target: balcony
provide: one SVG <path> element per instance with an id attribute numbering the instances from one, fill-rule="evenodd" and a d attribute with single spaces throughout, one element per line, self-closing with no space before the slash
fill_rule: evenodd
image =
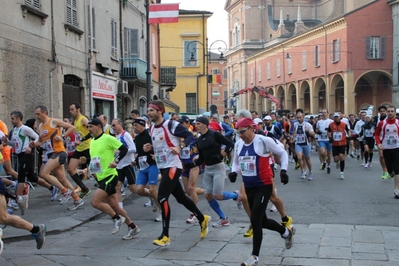
<path id="1" fill-rule="evenodd" d="M 167 89 L 167 91 L 172 90 L 176 85 L 176 67 L 166 66 L 162 66 L 160 70 L 161 70 L 160 75 L 160 82 L 161 86 L 168 87 L 172 87 L 171 89 Z"/>
<path id="2" fill-rule="evenodd" d="M 138 58 L 121 58 L 120 61 L 120 78 L 127 80 L 140 80 L 145 82 L 146 80 L 146 73 L 147 65 L 146 61 L 143 60 Z"/>

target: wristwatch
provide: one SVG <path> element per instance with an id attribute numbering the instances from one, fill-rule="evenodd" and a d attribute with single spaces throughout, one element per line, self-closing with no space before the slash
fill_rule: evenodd
<path id="1" fill-rule="evenodd" d="M 181 149 L 185 148 L 185 146 L 181 145 L 180 146 Z"/>

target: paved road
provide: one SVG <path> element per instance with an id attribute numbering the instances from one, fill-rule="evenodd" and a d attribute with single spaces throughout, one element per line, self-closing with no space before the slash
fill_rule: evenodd
<path id="1" fill-rule="evenodd" d="M 8 228 L 4 230 L 5 249 L 0 260 L 0 265 L 169 265 L 237 265 L 251 253 L 251 240 L 241 237 L 248 225 L 248 219 L 243 211 L 238 210 L 234 201 L 222 202 L 222 207 L 233 223 L 225 228 L 211 228 L 208 237 L 199 241 L 199 225 L 189 225 L 184 222 L 189 213 L 172 199 L 171 204 L 172 217 L 170 234 L 172 241 L 171 246 L 164 248 L 155 247 L 152 242 L 161 232 L 161 224 L 153 221 L 154 215 L 150 209 L 142 206 L 148 200 L 131 194 L 125 201 L 125 208 L 142 231 L 132 240 L 127 241 L 120 239 L 127 231 L 126 226 L 116 235 L 111 234 L 113 225 L 111 220 L 92 208 L 89 203 L 90 197 L 82 208 L 72 212 L 55 202 L 49 202 L 49 192 L 37 187 L 31 194 L 30 208 L 24 217 L 32 222 L 46 222 L 49 233 L 45 245 L 41 251 L 36 250 L 34 241 L 27 237 L 24 231 Z M 346 180 L 339 180 L 338 171 L 334 168 L 329 176 L 318 169 L 317 156 L 313 153 L 312 157 L 315 167 L 313 181 L 301 180 L 299 171 L 295 171 L 292 163 L 289 169 L 290 183 L 284 186 L 277 182 L 278 195 L 283 199 L 287 213 L 293 217 L 297 228 L 293 249 L 285 250 L 283 241 L 279 235 L 265 230 L 260 258 L 263 265 L 399 265 L 399 229 L 397 219 L 398 205 L 399 201 L 393 198 L 393 180 L 380 180 L 381 170 L 377 163 L 370 169 L 364 169 L 357 160 L 351 159 L 347 160 Z M 204 198 L 200 197 L 199 208 L 215 218 L 215 214 L 209 207 Z M 226 179 L 226 190 L 238 189 L 238 183 L 232 184 Z M 279 214 L 268 212 L 268 216 L 279 221 Z"/>

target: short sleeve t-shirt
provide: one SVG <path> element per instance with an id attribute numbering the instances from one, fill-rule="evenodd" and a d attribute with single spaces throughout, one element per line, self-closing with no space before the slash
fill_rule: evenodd
<path id="1" fill-rule="evenodd" d="M 114 159 L 114 151 L 120 148 L 122 144 L 119 140 L 112 136 L 106 134 L 102 134 L 99 138 L 91 140 L 90 145 L 90 155 L 91 159 L 89 168 L 91 173 L 95 173 L 99 182 L 106 178 L 110 176 L 117 175 L 117 171 L 116 168 L 110 168 L 109 165 Z"/>

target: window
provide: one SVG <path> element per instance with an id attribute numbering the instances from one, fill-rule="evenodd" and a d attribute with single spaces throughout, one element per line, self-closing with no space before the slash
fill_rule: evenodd
<path id="1" fill-rule="evenodd" d="M 156 37 L 154 33 L 152 33 L 151 45 L 152 49 L 152 53 L 151 58 L 152 56 L 152 62 L 153 66 L 156 66 Z"/>
<path id="2" fill-rule="evenodd" d="M 280 77 L 281 75 L 280 63 L 280 59 L 277 59 L 277 68 L 276 66 L 277 72 L 277 77 Z"/>
<path id="3" fill-rule="evenodd" d="M 223 72 L 223 79 L 227 79 L 227 75 L 229 75 L 227 73 L 227 69 L 224 69 Z"/>
<path id="4" fill-rule="evenodd" d="M 219 74 L 220 73 L 218 68 L 212 68 L 212 74 Z"/>
<path id="5" fill-rule="evenodd" d="M 113 58 L 117 58 L 118 56 L 117 39 L 117 21 L 113 19 L 111 19 L 111 57 Z"/>
<path id="6" fill-rule="evenodd" d="M 252 67 L 250 74 L 250 83 L 253 84 L 254 82 L 254 70 Z"/>
<path id="7" fill-rule="evenodd" d="M 66 23 L 75 27 L 77 27 L 79 26 L 77 16 L 77 0 L 66 0 Z"/>
<path id="8" fill-rule="evenodd" d="M 240 43 L 240 29 L 238 25 L 235 25 L 233 31 L 232 37 L 233 41 L 233 47 L 238 46 Z"/>
<path id="9" fill-rule="evenodd" d="M 302 53 L 302 70 L 306 70 L 307 68 L 307 54 L 305 49 Z"/>
<path id="10" fill-rule="evenodd" d="M 123 57 L 126 58 L 138 58 L 139 54 L 138 29 L 133 29 L 124 27 L 124 53 Z"/>
<path id="11" fill-rule="evenodd" d="M 33 8 L 40 9 L 41 6 L 40 1 L 41 0 L 25 0 L 25 5 L 29 6 Z"/>
<path id="12" fill-rule="evenodd" d="M 93 45 L 93 50 L 97 49 L 96 48 L 96 39 L 95 22 L 95 9 L 93 6 L 90 14 L 90 5 L 87 6 L 88 18 L 88 29 L 89 47 L 90 51 L 91 49 L 91 39 L 92 37 Z M 93 30 L 93 34 L 91 34 L 91 30 Z M 91 20 L 90 18 L 91 15 Z M 89 23 L 91 22 L 92 24 Z"/>
<path id="13" fill-rule="evenodd" d="M 186 93 L 186 112 L 191 113 L 197 113 L 196 93 Z"/>
<path id="14" fill-rule="evenodd" d="M 332 41 L 331 42 L 331 62 L 334 63 L 338 62 L 340 59 L 340 39 L 336 39 Z"/>
<path id="15" fill-rule="evenodd" d="M 367 36 L 366 39 L 366 58 L 369 59 L 384 59 L 386 54 L 386 37 L 384 36 Z"/>
<path id="16" fill-rule="evenodd" d="M 314 47 L 314 66 L 316 67 L 320 67 L 320 49 L 319 45 L 315 46 Z"/>
<path id="17" fill-rule="evenodd" d="M 292 74 L 292 59 L 290 58 L 288 59 L 287 60 L 287 72 L 289 75 Z"/>
<path id="18" fill-rule="evenodd" d="M 270 62 L 268 62 L 267 65 L 267 79 L 270 80 L 271 78 L 271 71 Z"/>
<path id="19" fill-rule="evenodd" d="M 228 107 L 228 92 L 227 91 L 223 91 L 223 95 L 224 107 L 226 110 Z"/>
<path id="20" fill-rule="evenodd" d="M 258 82 L 261 82 L 262 80 L 262 70 L 260 65 L 258 68 Z"/>
<path id="21" fill-rule="evenodd" d="M 193 41 L 184 41 L 184 52 L 183 50 L 184 56 L 184 66 L 198 66 L 198 59 L 197 46 L 197 42 Z M 190 59 L 196 60 L 190 63 L 191 60 Z M 192 57 L 193 55 L 193 59 Z"/>

